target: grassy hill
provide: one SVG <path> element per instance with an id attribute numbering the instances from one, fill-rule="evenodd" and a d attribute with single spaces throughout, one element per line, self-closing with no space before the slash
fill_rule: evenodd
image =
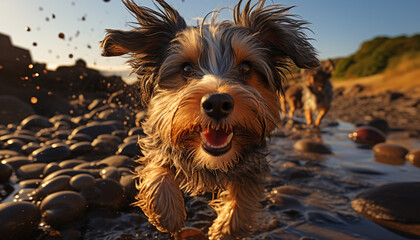
<path id="1" fill-rule="evenodd" d="M 393 38 L 385 37 L 378 37 L 363 43 L 358 51 L 352 55 L 346 58 L 336 59 L 336 68 L 333 78 L 353 78 L 369 76 L 379 73 L 383 73 L 387 70 L 395 68 L 401 68 L 401 62 L 404 62 L 405 68 L 409 67 L 412 69 L 420 67 L 420 34 L 409 37 L 405 36 L 401 36 Z"/>

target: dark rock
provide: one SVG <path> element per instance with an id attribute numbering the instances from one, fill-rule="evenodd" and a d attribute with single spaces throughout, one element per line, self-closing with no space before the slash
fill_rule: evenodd
<path id="1" fill-rule="evenodd" d="M 120 139 L 124 139 L 127 135 L 127 131 L 125 130 L 116 130 L 114 131 L 113 131 L 111 135 L 119 137 Z"/>
<path id="2" fill-rule="evenodd" d="M 136 176 L 131 174 L 121 176 L 119 181 L 122 186 L 124 189 L 125 194 L 127 197 L 127 202 L 130 203 L 134 202 L 135 200 L 136 195 L 138 194 L 138 189 L 137 191 L 135 180 Z"/>
<path id="3" fill-rule="evenodd" d="M 100 195 L 96 198 L 89 201 L 90 205 L 94 207 L 100 207 L 109 208 L 117 210 L 124 206 L 125 200 L 124 190 L 120 183 L 114 180 L 108 179 L 97 179 L 95 187 L 100 190 Z"/>
<path id="4" fill-rule="evenodd" d="M 85 198 L 80 194 L 72 191 L 60 191 L 47 196 L 41 203 L 40 207 L 42 214 L 43 220 L 55 228 L 59 228 L 80 218 L 84 215 L 85 211 L 87 208 L 87 202 Z"/>
<path id="5" fill-rule="evenodd" d="M 349 134 L 349 138 L 350 138 L 355 142 L 360 144 L 364 144 L 370 146 L 372 146 L 378 143 L 380 143 L 385 142 L 386 138 L 386 136 L 380 131 L 375 128 L 367 126 L 366 126 L 356 129 L 353 133 Z"/>
<path id="6" fill-rule="evenodd" d="M 0 163 L 0 184 L 3 183 L 7 182 L 11 176 L 13 172 L 13 167 L 6 163 Z"/>
<path id="7" fill-rule="evenodd" d="M 293 147 L 294 147 L 294 149 L 299 151 L 316 153 L 321 154 L 330 154 L 332 153 L 330 149 L 325 145 L 322 143 L 309 139 L 301 139 L 296 142 Z"/>
<path id="8" fill-rule="evenodd" d="M 48 163 L 44 169 L 43 174 L 43 176 L 47 176 L 52 173 L 54 172 L 63 169 L 57 164 L 59 163 L 53 162 L 52 163 Z"/>
<path id="9" fill-rule="evenodd" d="M 63 175 L 72 176 L 70 177 L 80 174 L 89 174 L 95 177 L 99 177 L 99 171 L 90 170 L 86 170 L 80 169 L 82 170 L 66 169 L 61 169 L 50 174 L 44 178 L 43 182 L 47 181 L 58 176 Z"/>
<path id="10" fill-rule="evenodd" d="M 34 196 L 33 198 L 36 189 L 34 188 L 24 188 L 20 190 L 19 191 L 14 197 L 14 201 L 21 202 L 25 201 L 28 202 L 32 202 L 34 200 Z"/>
<path id="11" fill-rule="evenodd" d="M 81 164 L 86 163 L 86 161 L 78 159 L 72 159 L 70 160 L 66 160 L 59 163 L 59 166 L 63 169 L 73 168 L 74 167 Z"/>
<path id="12" fill-rule="evenodd" d="M 23 129 L 40 129 L 52 127 L 53 125 L 49 120 L 48 118 L 38 115 L 32 115 L 21 121 L 20 126 Z"/>
<path id="13" fill-rule="evenodd" d="M 39 208 L 34 204 L 27 202 L 9 202 L 0 204 L 0 235 L 3 240 L 11 240 L 28 239 L 32 238 L 34 233 L 37 229 L 39 223 L 41 219 L 41 213 Z"/>
<path id="14" fill-rule="evenodd" d="M 114 124 L 101 123 L 97 123 L 97 124 L 89 126 L 81 126 L 72 131 L 72 135 L 75 135 L 81 133 L 85 134 L 89 136 L 93 139 L 102 134 L 110 134 L 114 131 L 118 129 L 117 128 Z"/>
<path id="15" fill-rule="evenodd" d="M 22 141 L 18 139 L 10 139 L 5 143 L 4 144 L 3 148 L 9 150 L 18 151 L 16 152 L 21 152 L 21 149 L 24 144 L 25 146 L 25 142 Z"/>
<path id="16" fill-rule="evenodd" d="M 145 135 L 142 127 L 133 127 L 135 128 L 131 128 L 128 133 L 128 136 L 134 136 L 141 135 Z"/>
<path id="17" fill-rule="evenodd" d="M 16 173 L 17 177 L 21 180 L 31 179 L 35 179 L 42 178 L 42 176 L 44 169 L 47 164 L 45 163 L 30 163 L 32 164 L 27 164 L 22 166 L 17 169 Z"/>
<path id="18" fill-rule="evenodd" d="M 22 146 L 21 150 L 24 154 L 29 155 L 34 151 L 40 148 L 41 148 L 40 144 L 35 142 L 29 142 L 29 143 L 23 146 Z"/>
<path id="19" fill-rule="evenodd" d="M 21 100 L 14 96 L 8 95 L 0 95 L 0 108 L 2 111 L 0 117 L 0 124 L 6 124 L 13 123 L 17 124 L 27 117 L 35 113 L 31 105 Z"/>
<path id="20" fill-rule="evenodd" d="M 95 152 L 95 153 L 106 154 L 112 154 L 116 152 L 117 148 L 118 145 L 113 142 L 109 140 L 103 139 L 95 139 L 91 144 Z"/>
<path id="21" fill-rule="evenodd" d="M 404 147 L 393 144 L 381 143 L 375 145 L 372 149 L 374 151 L 375 159 L 378 163 L 379 162 L 392 165 L 403 165 L 405 162 L 405 156 L 408 152 L 408 150 Z"/>
<path id="22" fill-rule="evenodd" d="M 14 157 L 17 156 L 21 156 L 22 154 L 16 151 L 10 150 L 0 150 L 0 159 L 2 160 L 8 158 Z"/>
<path id="23" fill-rule="evenodd" d="M 33 135 L 22 134 L 18 134 L 15 132 L 16 133 L 4 135 L 0 137 L 0 140 L 7 142 L 9 140 L 19 140 L 25 143 L 25 144 L 29 142 L 37 142 L 37 140 Z"/>
<path id="24" fill-rule="evenodd" d="M 373 119 L 367 123 L 367 125 L 375 128 L 381 131 L 382 133 L 387 134 L 389 130 L 389 125 L 387 121 L 383 119 Z"/>
<path id="25" fill-rule="evenodd" d="M 351 202 L 352 207 L 360 214 L 381 225 L 394 230 L 412 235 L 416 238 L 420 238 L 420 204 L 420 182 L 401 182 L 382 185 L 382 186 L 367 190 L 357 195 Z"/>
<path id="26" fill-rule="evenodd" d="M 131 157 L 137 157 L 142 155 L 141 150 L 140 152 L 140 147 L 137 142 L 127 142 L 129 143 L 124 143 L 120 145 L 119 145 L 118 149 L 116 153 L 118 155 L 125 155 Z"/>
<path id="27" fill-rule="evenodd" d="M 63 144 L 53 144 L 50 146 L 43 147 L 32 152 L 32 159 L 37 162 L 41 162 L 48 163 L 57 161 L 65 159 L 71 155 L 71 152 L 68 146 Z"/>
<path id="28" fill-rule="evenodd" d="M 42 181 L 42 179 L 27 179 L 29 180 L 24 180 L 19 182 L 19 186 L 22 188 L 30 188 L 34 189 L 38 188 L 40 184 Z"/>
<path id="29" fill-rule="evenodd" d="M 136 144 L 139 140 L 139 136 L 138 135 L 134 135 L 132 136 L 127 137 L 122 141 L 125 143 L 136 142 Z"/>
<path id="30" fill-rule="evenodd" d="M 128 157 L 127 156 L 119 155 L 115 155 L 108 157 L 100 161 L 99 160 L 99 164 L 105 164 L 109 166 L 120 167 L 126 167 L 131 169 L 139 165 L 139 164 L 134 161 Z"/>
<path id="31" fill-rule="evenodd" d="M 72 134 L 67 138 L 70 140 L 75 140 L 79 142 L 81 142 L 85 141 L 90 142 L 92 141 L 92 137 L 89 136 L 89 135 L 82 133 L 78 133 L 74 135 Z"/>
<path id="32" fill-rule="evenodd" d="M 356 163 L 350 162 L 343 162 L 345 163 L 341 163 L 340 166 L 347 170 L 351 172 L 362 174 L 376 175 L 380 175 L 384 174 L 384 173 L 371 166 L 363 164 Z"/>
<path id="33" fill-rule="evenodd" d="M 121 175 L 117 168 L 112 166 L 110 166 L 102 169 L 100 173 L 102 178 L 105 179 L 112 179 L 119 182 Z"/>
<path id="34" fill-rule="evenodd" d="M 67 139 L 70 134 L 70 131 L 68 130 L 59 130 L 55 132 L 52 135 L 53 138 L 63 140 Z"/>
<path id="35" fill-rule="evenodd" d="M 90 188 L 94 186 L 95 186 L 96 182 L 94 177 L 92 175 L 86 174 L 80 174 L 73 176 L 70 180 L 70 186 L 77 190 L 85 189 L 86 188 Z"/>
<path id="36" fill-rule="evenodd" d="M 8 164 L 14 169 L 15 172 L 19 167 L 20 167 L 27 164 L 33 163 L 32 161 L 27 158 L 29 157 L 23 156 L 17 156 L 15 157 L 7 158 L 1 161 L 1 163 Z"/>
<path id="37" fill-rule="evenodd" d="M 69 190 L 70 188 L 70 178 L 69 176 L 61 175 L 63 176 L 58 176 L 54 178 L 47 181 L 44 181 L 36 190 L 34 195 L 37 200 L 41 200 L 47 196 L 47 195 L 60 191 Z"/>

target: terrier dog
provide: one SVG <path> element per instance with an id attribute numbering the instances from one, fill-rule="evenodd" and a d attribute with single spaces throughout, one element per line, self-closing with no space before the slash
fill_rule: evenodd
<path id="1" fill-rule="evenodd" d="M 192 196 L 209 192 L 216 192 L 218 196 L 209 203 L 218 214 L 208 232 L 209 239 L 232 239 L 249 234 L 249 227 L 253 220 L 253 214 L 261 209 L 259 202 L 262 198 L 264 177 L 268 170 L 266 155 L 266 137 L 278 125 L 280 107 L 278 93 L 282 91 L 283 74 L 280 69 L 285 69 L 291 59 L 298 67 L 311 68 L 319 65 L 315 50 L 304 33 L 306 22 L 295 19 L 287 13 L 289 9 L 280 5 L 265 6 L 265 0 L 259 0 L 254 6 L 248 0 L 242 8 L 242 0 L 233 8 L 233 21 L 216 22 L 214 15 L 209 24 L 189 28 L 177 11 L 162 0 L 155 0 L 160 6 L 159 11 L 136 5 L 133 0 L 123 0 L 124 4 L 136 17 L 139 25 L 129 31 L 109 30 L 101 44 L 104 57 L 131 54 L 130 63 L 139 79 L 143 104 L 147 106 L 148 114 L 143 126 L 146 136 L 139 142 L 144 156 L 138 161 L 145 166 L 139 173 L 137 204 L 155 227 L 160 231 L 176 233 L 183 227 L 186 215 L 182 190 Z"/>
<path id="2" fill-rule="evenodd" d="M 302 69 L 301 74 L 303 82 L 301 85 L 297 84 L 292 85 L 285 91 L 285 95 L 280 99 L 282 111 L 282 115 L 286 117 L 286 101 L 289 106 L 288 116 L 291 121 L 293 119 L 295 110 L 304 107 L 306 122 L 309 126 L 313 124 L 312 113 L 318 113 L 314 126 L 318 128 L 322 120 L 328 111 L 331 105 L 333 94 L 333 88 L 330 79 L 334 69 L 334 65 L 333 61 L 329 59 L 322 66 L 315 69 Z"/>

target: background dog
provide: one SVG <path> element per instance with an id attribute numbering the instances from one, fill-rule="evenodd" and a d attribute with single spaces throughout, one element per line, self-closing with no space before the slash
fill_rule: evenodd
<path id="1" fill-rule="evenodd" d="M 315 69 L 301 69 L 302 84 L 292 84 L 285 92 L 285 96 L 280 99 L 282 110 L 282 115 L 286 117 L 286 102 L 289 106 L 288 116 L 290 120 L 293 120 L 295 110 L 302 107 L 304 109 L 305 113 L 306 122 L 309 126 L 313 124 L 312 114 L 317 113 L 318 114 L 315 121 L 315 127 L 319 127 L 321 121 L 330 108 L 333 96 L 333 88 L 330 79 L 334 70 L 334 64 L 332 60 L 327 60 L 322 66 Z"/>
<path id="2" fill-rule="evenodd" d="M 243 7 L 240 0 L 233 10 L 233 21 L 224 21 L 217 23 L 214 16 L 210 24 L 193 27 L 188 26 L 178 12 L 162 0 L 155 0 L 162 8 L 157 11 L 136 5 L 134 1 L 124 0 L 124 4 L 137 18 L 138 26 L 129 31 L 109 30 L 101 45 L 105 56 L 131 55 L 130 63 L 139 79 L 143 103 L 148 109 L 148 115 L 143 127 L 146 137 L 139 141 L 144 156 L 138 161 L 145 166 L 139 174 L 137 203 L 149 219 L 159 230 L 175 233 L 181 229 L 186 217 L 182 190 L 192 196 L 209 192 L 217 192 L 217 198 L 209 202 L 218 214 L 208 233 L 210 239 L 231 239 L 248 234 L 250 225 L 254 219 L 253 214 L 260 210 L 260 202 L 263 192 L 264 177 L 268 170 L 266 155 L 266 138 L 279 122 L 280 103 L 277 93 L 282 91 L 283 76 L 281 70 L 287 67 L 291 59 L 298 67 L 307 68 L 317 67 L 319 63 L 314 49 L 303 31 L 306 22 L 294 19 L 287 12 L 291 9 L 280 5 L 264 6 L 265 1 L 261 0 L 254 5 L 248 0 Z"/>

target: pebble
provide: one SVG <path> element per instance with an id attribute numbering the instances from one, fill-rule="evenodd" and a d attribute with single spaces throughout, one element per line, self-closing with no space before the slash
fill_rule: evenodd
<path id="1" fill-rule="evenodd" d="M 0 163 L 0 184 L 3 183 L 7 182 L 11 176 L 13 172 L 13 167 L 6 163 Z"/>
<path id="2" fill-rule="evenodd" d="M 416 150 L 411 151 L 406 155 L 406 159 L 410 164 L 414 165 L 412 166 L 420 167 L 420 149 L 418 149 Z"/>
<path id="3" fill-rule="evenodd" d="M 27 164 L 22 166 L 17 169 L 16 173 L 17 177 L 21 180 L 32 179 L 37 179 L 42 177 L 44 169 L 45 168 L 47 164 L 45 163 L 30 163 L 32 164 Z"/>
<path id="4" fill-rule="evenodd" d="M 9 202 L 0 204 L 0 235 L 2 240 L 33 239 L 34 233 L 37 229 L 39 223 L 41 219 L 41 212 L 39 208 L 35 204 L 28 202 Z"/>
<path id="5" fill-rule="evenodd" d="M 36 189 L 34 188 L 24 188 L 20 190 L 19 191 L 14 197 L 14 201 L 19 202 L 32 202 L 34 200 L 34 196 L 33 198 Z"/>
<path id="6" fill-rule="evenodd" d="M 87 162 L 85 160 L 75 159 L 70 159 L 72 160 L 67 160 L 63 161 L 58 164 L 60 168 L 61 167 L 63 169 L 73 168 L 77 166 L 78 165 L 85 163 Z"/>
<path id="7" fill-rule="evenodd" d="M 70 186 L 75 189 L 79 191 L 79 190 L 87 188 L 91 188 L 91 187 L 95 186 L 96 182 L 94 177 L 92 175 L 86 174 L 77 174 L 70 179 Z"/>
<path id="8" fill-rule="evenodd" d="M 5 143 L 4 144 L 3 148 L 6 149 L 15 151 L 20 152 L 21 152 L 21 149 L 25 144 L 26 143 L 18 139 L 10 139 Z"/>
<path id="9" fill-rule="evenodd" d="M 90 142 L 94 139 L 88 135 L 83 133 L 78 133 L 74 135 L 73 134 L 69 135 L 68 139 L 71 140 L 75 140 L 79 142 L 85 141 Z"/>
<path id="10" fill-rule="evenodd" d="M 118 181 L 120 180 L 121 175 L 119 171 L 116 167 L 112 166 L 108 166 L 108 167 L 103 168 L 100 173 L 100 174 L 103 179 L 112 179 Z"/>
<path id="11" fill-rule="evenodd" d="M 22 134 L 24 133 L 18 134 L 16 133 L 17 131 L 13 134 L 10 134 L 1 136 L 0 139 L 2 141 L 8 142 L 7 141 L 9 140 L 16 139 L 21 141 L 25 143 L 25 144 L 31 142 L 37 142 L 37 139 L 32 135 Z"/>
<path id="12" fill-rule="evenodd" d="M 368 126 L 364 126 L 357 129 L 353 132 L 349 134 L 349 138 L 353 140 L 354 142 L 368 146 L 372 146 L 376 144 L 381 143 L 386 141 L 386 136 L 380 131 L 373 127 Z"/>
<path id="13" fill-rule="evenodd" d="M 24 180 L 19 182 L 19 186 L 22 188 L 38 188 L 42 181 L 42 179 L 27 179 L 29 180 Z"/>
<path id="14" fill-rule="evenodd" d="M 145 135 L 142 127 L 133 127 L 135 128 L 131 128 L 128 133 L 128 136 L 132 136 Z"/>
<path id="15" fill-rule="evenodd" d="M 97 124 L 89 126 L 80 126 L 73 130 L 72 135 L 75 135 L 81 133 L 85 134 L 89 136 L 93 139 L 102 134 L 110 134 L 114 131 L 118 129 L 117 128 L 115 125 L 111 124 L 97 123 Z"/>
<path id="16" fill-rule="evenodd" d="M 74 176 L 80 174 L 89 174 L 94 176 L 95 177 L 99 177 L 99 170 L 95 172 L 95 170 L 86 170 L 80 169 L 82 170 L 66 169 L 61 169 L 50 174 L 43 179 L 43 182 L 47 181 L 61 175 Z"/>
<path id="17" fill-rule="evenodd" d="M 125 200 L 124 190 L 120 183 L 114 180 L 110 179 L 97 179 L 96 182 L 95 187 L 99 189 L 100 193 L 99 196 L 89 201 L 89 204 L 94 207 L 100 207 L 109 208 L 117 210 L 124 206 Z"/>
<path id="18" fill-rule="evenodd" d="M 94 150 L 96 153 L 107 154 L 112 154 L 116 152 L 117 148 L 118 145 L 113 142 L 106 139 L 97 139 L 93 140 L 92 144 L 91 144 L 94 149 Z"/>
<path id="19" fill-rule="evenodd" d="M 123 155 L 112 155 L 114 156 L 110 156 L 100 161 L 99 160 L 99 164 L 105 164 L 109 166 L 120 167 L 126 167 L 132 169 L 137 166 L 140 165 L 128 157 Z"/>
<path id="20" fill-rule="evenodd" d="M 116 153 L 118 155 L 125 155 L 131 157 L 137 157 L 142 155 L 140 148 L 137 142 L 127 142 L 129 143 L 124 143 L 118 146 L 118 149 Z"/>
<path id="21" fill-rule="evenodd" d="M 43 220 L 55 228 L 59 228 L 80 218 L 83 216 L 88 206 L 86 199 L 79 193 L 71 191 L 61 191 L 49 195 L 42 201 L 40 207 L 42 214 Z"/>
<path id="22" fill-rule="evenodd" d="M 71 152 L 68 146 L 63 144 L 53 144 L 50 146 L 46 146 L 41 148 L 34 151 L 31 156 L 34 161 L 39 162 L 48 163 L 57 161 L 65 159 L 71 155 Z"/>
<path id="23" fill-rule="evenodd" d="M 367 190 L 355 196 L 350 205 L 360 214 L 381 225 L 416 236 L 416 238 L 420 238 L 420 186 L 420 182 L 402 182 L 387 184 Z"/>
<path id="24" fill-rule="evenodd" d="M 16 151 L 8 150 L 0 150 L 0 160 L 17 156 L 21 156 L 22 154 Z"/>
<path id="25" fill-rule="evenodd" d="M 48 118 L 38 115 L 32 115 L 22 120 L 22 122 L 20 124 L 21 129 L 39 129 L 52 127 L 53 125 L 49 120 Z"/>
<path id="26" fill-rule="evenodd" d="M 86 154 L 91 153 L 94 149 L 90 142 L 86 141 L 83 141 L 75 143 L 70 146 L 70 150 L 73 156 L 78 156 Z"/>
<path id="27" fill-rule="evenodd" d="M 294 149 L 299 151 L 315 153 L 322 154 L 330 154 L 332 153 L 330 149 L 325 145 L 322 143 L 309 139 L 301 139 L 296 142 L 293 147 L 294 147 Z"/>
<path id="28" fill-rule="evenodd" d="M 373 119 L 367 123 L 367 125 L 375 128 L 381 131 L 382 133 L 387 134 L 389 130 L 389 125 L 387 121 L 383 119 Z"/>
<path id="29" fill-rule="evenodd" d="M 384 143 L 380 143 L 375 145 L 372 149 L 374 151 L 375 159 L 378 163 L 379 162 L 391 165 L 403 165 L 405 162 L 405 156 L 408 152 L 409 151 L 405 148 L 401 146 L 393 144 Z"/>
<path id="30" fill-rule="evenodd" d="M 1 163 L 5 164 L 9 164 L 15 171 L 20 167 L 27 164 L 33 163 L 33 161 L 29 160 L 28 157 L 24 156 L 18 156 L 14 157 L 8 158 L 2 160 Z"/>
<path id="31" fill-rule="evenodd" d="M 70 188 L 70 183 L 69 185 L 70 179 L 71 177 L 64 175 L 60 176 L 58 176 L 54 178 L 47 181 L 44 181 L 36 190 L 34 195 L 37 200 L 41 200 L 47 196 L 47 195 L 60 191 L 69 190 Z"/>
<path id="32" fill-rule="evenodd" d="M 123 188 L 126 196 L 127 196 L 127 199 L 128 203 L 133 203 L 135 200 L 135 198 L 138 193 L 138 191 L 136 187 L 136 183 L 135 178 L 137 176 L 130 174 L 129 174 L 121 176 L 119 181 Z"/>
<path id="33" fill-rule="evenodd" d="M 43 176 L 47 176 L 52 173 L 54 172 L 63 169 L 57 164 L 59 163 L 53 162 L 48 164 L 47 165 L 44 169 L 43 174 Z"/>
<path id="34" fill-rule="evenodd" d="M 380 175 L 385 174 L 374 167 L 369 165 L 359 163 L 349 162 L 344 162 L 340 164 L 340 166 L 347 170 L 351 172 L 362 174 L 376 175 Z"/>
<path id="35" fill-rule="evenodd" d="M 27 145 L 22 146 L 21 150 L 24 154 L 29 155 L 34 151 L 42 147 L 41 146 L 39 143 L 34 142 L 30 142 L 26 144 Z"/>

